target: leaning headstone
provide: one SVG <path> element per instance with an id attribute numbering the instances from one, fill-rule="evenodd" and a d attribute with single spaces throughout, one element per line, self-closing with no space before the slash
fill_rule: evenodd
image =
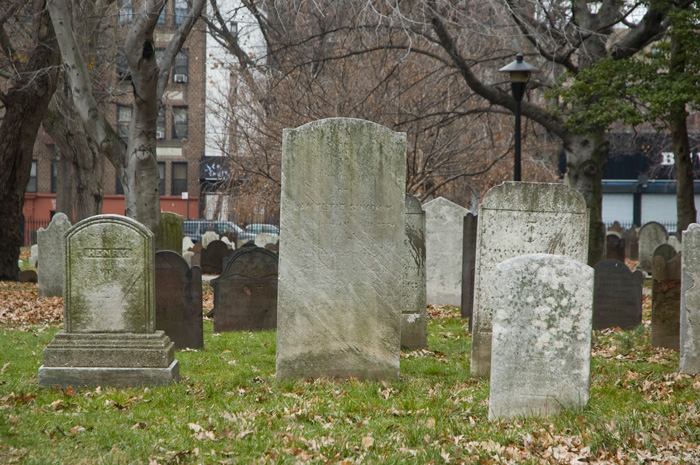
<path id="1" fill-rule="evenodd" d="M 59 212 L 54 215 L 47 229 L 40 228 L 37 234 L 37 238 L 42 266 L 37 269 L 38 279 L 38 297 L 52 297 L 63 296 L 63 290 L 65 275 L 65 259 L 64 236 L 66 232 L 71 226 L 69 219 L 64 213 Z"/>
<path id="2" fill-rule="evenodd" d="M 469 210 L 442 197 L 439 197 L 423 205 L 426 215 L 426 274 L 427 304 L 432 305 L 450 305 L 457 306 L 461 305 L 463 226 L 463 219 Z"/>
<path id="3" fill-rule="evenodd" d="M 201 243 L 204 248 L 208 248 L 210 243 L 214 241 L 218 241 L 219 239 L 219 234 L 214 231 L 207 231 L 202 235 L 201 239 Z"/>
<path id="4" fill-rule="evenodd" d="M 173 358 L 174 344 L 163 331 L 155 331 L 155 308 L 154 237 L 149 229 L 132 219 L 115 215 L 99 215 L 79 222 L 66 233 L 66 277 L 64 295 L 64 327 L 43 351 L 44 364 L 39 370 L 39 386 L 127 386 L 158 384 L 168 384 L 178 380 L 178 362 Z"/>
<path id="5" fill-rule="evenodd" d="M 692 223 L 683 233 L 682 252 L 683 256 L 682 265 L 682 284 L 680 326 L 680 365 L 679 369 L 680 373 L 700 374 L 700 224 Z"/>
<path id="6" fill-rule="evenodd" d="M 176 350 L 187 348 L 198 349 L 203 347 L 202 271 L 199 267 L 190 268 L 185 259 L 175 252 L 167 250 L 156 252 L 155 257 L 156 308 L 155 317 L 157 330 L 162 330 L 174 342 Z"/>
<path id="7" fill-rule="evenodd" d="M 182 216 L 171 212 L 161 212 L 161 228 L 159 236 L 157 239 L 156 251 L 165 250 L 170 250 L 179 254 L 183 242 L 184 232 L 184 220 Z"/>
<path id="8" fill-rule="evenodd" d="M 256 234 L 254 241 L 255 245 L 259 247 L 264 247 L 268 244 L 275 244 L 279 240 L 279 236 L 277 235 L 265 233 Z"/>
<path id="9" fill-rule="evenodd" d="M 259 247 L 247 247 L 239 250 L 227 261 L 221 276 L 211 281 L 214 292 L 214 308 L 212 312 L 214 319 L 214 332 L 221 332 L 239 330 L 245 330 L 249 331 L 275 329 L 277 324 L 278 266 L 278 257 L 276 253 Z"/>
<path id="10" fill-rule="evenodd" d="M 37 271 L 29 269 L 25 270 L 21 270 L 18 274 L 18 279 L 17 277 L 18 282 L 27 283 L 38 283 L 38 278 Z"/>
<path id="11" fill-rule="evenodd" d="M 494 307 L 492 353 L 490 377 L 489 420 L 522 416 L 554 414 L 568 408 L 575 409 L 585 407 L 589 398 L 593 288 L 594 275 L 593 268 L 563 255 L 533 254 L 510 259 L 498 264 L 494 275 L 499 284 L 492 299 Z"/>
<path id="12" fill-rule="evenodd" d="M 229 258 L 234 252 L 223 242 L 219 240 L 216 240 L 209 243 L 208 246 L 201 251 L 201 262 L 200 264 L 203 274 L 208 275 L 219 275 L 222 273 L 223 269 L 224 260 Z"/>
<path id="13" fill-rule="evenodd" d="M 670 235 L 667 241 L 667 244 L 671 245 L 677 252 L 681 252 L 682 246 L 680 239 L 675 235 Z"/>
<path id="14" fill-rule="evenodd" d="M 625 242 L 625 255 L 629 260 L 634 261 L 639 261 L 639 252 L 638 231 L 637 227 L 633 226 L 628 230 L 624 232 L 623 238 Z"/>
<path id="15" fill-rule="evenodd" d="M 183 254 L 191 250 L 195 245 L 191 238 L 188 236 L 184 236 L 182 242 L 182 250 Z"/>
<path id="16" fill-rule="evenodd" d="M 652 275 L 652 304 L 651 327 L 651 346 L 676 350 L 680 348 L 681 280 L 681 273 L 682 253 L 675 254 L 670 256 L 667 248 L 658 247 L 654 256 Z"/>
<path id="17" fill-rule="evenodd" d="M 638 234 L 639 238 L 639 266 L 636 268 L 648 272 L 652 271 L 654 249 L 662 244 L 666 244 L 668 239 L 668 233 L 665 227 L 659 223 L 655 222 L 649 222 L 641 227 Z"/>
<path id="18" fill-rule="evenodd" d="M 401 278 L 404 270 L 406 144 L 405 133 L 396 133 L 378 124 L 358 119 L 334 118 L 313 122 L 283 133 L 281 207 L 281 232 L 277 343 L 277 378 L 352 377 L 360 379 L 397 379 L 399 375 L 402 292 Z"/>
<path id="19" fill-rule="evenodd" d="M 473 316 L 473 335 L 470 367 L 472 376 L 486 376 L 489 372 L 491 352 L 491 329 L 493 310 L 493 297 L 496 289 L 503 284 L 495 277 L 497 264 L 510 258 L 533 253 L 543 253 L 565 255 L 581 262 L 587 262 L 589 221 L 585 202 L 581 194 L 561 184 L 506 182 L 489 190 L 485 195 L 479 211 Z"/>
<path id="20" fill-rule="evenodd" d="M 621 234 L 615 231 L 608 231 L 606 238 L 606 258 L 620 261 L 624 263 L 625 257 L 625 241 Z"/>
<path id="21" fill-rule="evenodd" d="M 475 275 L 476 244 L 477 234 L 477 216 L 469 212 L 464 218 L 463 229 L 463 248 L 462 271 L 462 289 L 461 312 L 461 317 L 469 320 L 468 326 L 470 331 L 472 330 L 473 310 L 474 283 Z"/>
<path id="22" fill-rule="evenodd" d="M 607 259 L 599 262 L 594 266 L 595 278 L 595 283 L 593 301 L 593 329 L 598 330 L 609 328 L 631 329 L 638 326 L 642 323 L 642 293 L 643 273 L 639 271 L 632 272 L 623 262 L 613 259 Z"/>
<path id="23" fill-rule="evenodd" d="M 35 244 L 30 247 L 30 256 L 28 262 L 29 266 L 32 267 L 36 268 L 38 264 L 39 246 L 38 244 Z"/>
<path id="24" fill-rule="evenodd" d="M 418 199 L 412 195 L 406 194 L 405 198 L 406 258 L 404 281 L 404 293 L 403 301 L 401 331 L 401 347 L 406 350 L 417 350 L 427 347 L 426 276 L 425 262 L 426 258 L 425 225 L 425 214 Z"/>

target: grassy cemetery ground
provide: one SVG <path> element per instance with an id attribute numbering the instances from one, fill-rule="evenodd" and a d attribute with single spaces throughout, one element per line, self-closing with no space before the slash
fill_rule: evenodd
<path id="1" fill-rule="evenodd" d="M 42 362 L 42 350 L 61 326 L 61 299 L 37 299 L 36 284 L 0 283 L 0 463 L 52 464 L 301 463 L 437 463 L 516 464 L 627 463 L 700 463 L 700 378 L 677 374 L 678 352 L 652 349 L 649 338 L 649 296 L 645 296 L 645 325 L 632 332 L 609 330 L 596 333 L 594 340 L 590 402 L 585 409 L 545 419 L 492 422 L 487 421 L 489 382 L 469 377 L 470 336 L 456 308 L 431 308 L 427 350 L 401 354 L 401 381 L 392 383 L 339 380 L 275 381 L 275 332 L 213 334 L 211 321 L 205 321 L 205 350 L 179 352 L 181 383 L 166 387 L 119 389 L 100 387 L 80 391 L 37 388 L 37 371 Z M 212 307 L 211 290 L 206 293 L 205 312 Z"/>

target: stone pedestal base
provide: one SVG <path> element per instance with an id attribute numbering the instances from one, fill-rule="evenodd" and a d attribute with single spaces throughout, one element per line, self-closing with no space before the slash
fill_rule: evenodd
<path id="1" fill-rule="evenodd" d="M 40 366 L 38 375 L 39 387 L 52 387 L 57 385 L 64 389 L 70 386 L 77 388 L 90 386 L 123 387 L 165 385 L 178 382 L 179 378 L 179 362 L 175 360 L 166 368 L 124 368 L 102 367 L 54 367 Z"/>

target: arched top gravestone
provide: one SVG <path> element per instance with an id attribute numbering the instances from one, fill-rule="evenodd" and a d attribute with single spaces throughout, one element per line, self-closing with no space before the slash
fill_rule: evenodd
<path id="1" fill-rule="evenodd" d="M 65 253 L 64 234 L 70 229 L 71 224 L 67 216 L 63 213 L 59 212 L 54 215 L 47 229 L 40 228 L 37 234 L 39 259 L 42 265 L 37 269 L 38 279 L 38 291 L 39 297 L 44 297 L 63 296 L 63 291 L 65 275 Z"/>
<path id="2" fill-rule="evenodd" d="M 648 222 L 641 227 L 638 232 L 639 250 L 639 266 L 636 268 L 650 273 L 653 267 L 653 255 L 654 251 L 659 245 L 667 243 L 668 237 L 668 233 L 665 227 L 661 224 L 657 222 Z"/>

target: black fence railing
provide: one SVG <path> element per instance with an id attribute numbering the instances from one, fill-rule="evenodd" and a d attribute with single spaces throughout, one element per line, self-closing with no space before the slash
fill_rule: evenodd
<path id="1" fill-rule="evenodd" d="M 42 228 L 46 228 L 50 225 L 50 220 L 40 220 L 31 219 L 23 221 L 22 234 L 22 242 L 23 246 L 28 247 L 37 244 L 37 231 Z"/>

